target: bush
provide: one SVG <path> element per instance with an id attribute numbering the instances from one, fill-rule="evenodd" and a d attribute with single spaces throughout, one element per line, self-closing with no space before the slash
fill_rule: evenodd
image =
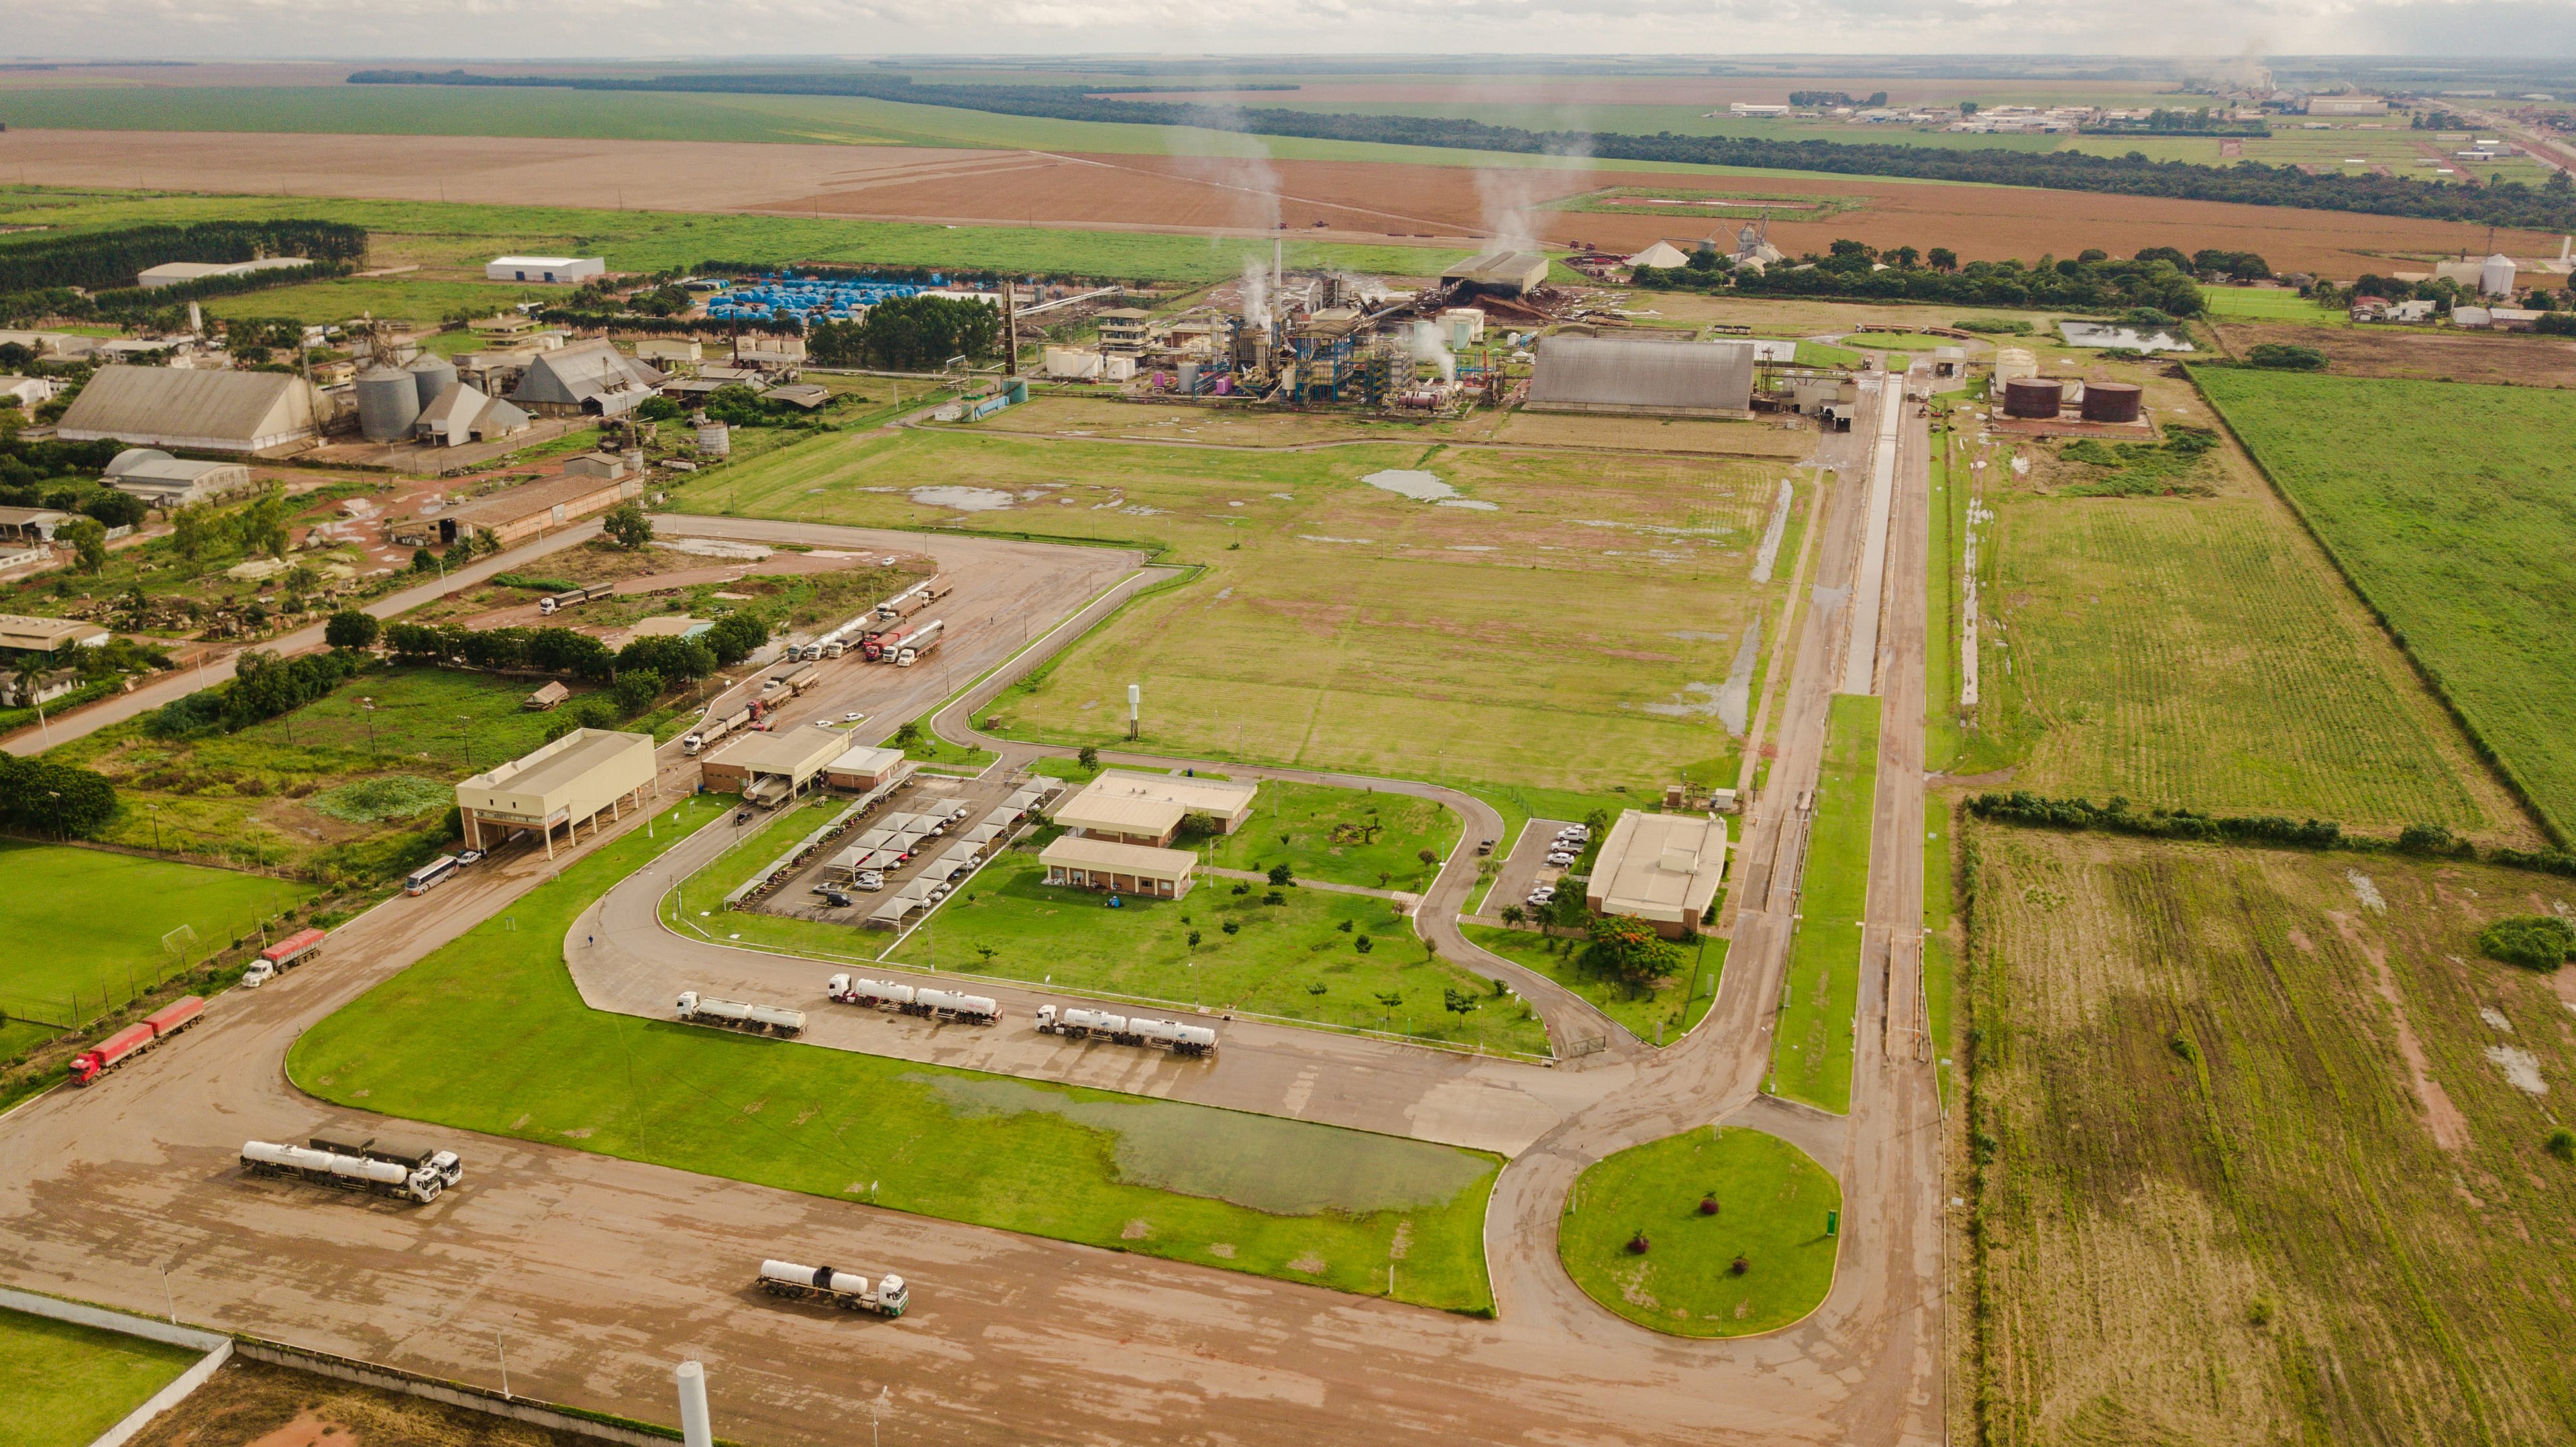
<path id="1" fill-rule="evenodd" d="M 1982 793 L 1967 803 L 1974 816 L 2039 827 L 2090 829 L 2161 838 L 2241 843 L 2255 842 L 2321 849 L 2346 842 L 2337 823 L 2316 820 L 2294 821 L 2278 816 L 2212 816 L 2185 809 L 2136 812 L 2127 799 L 2114 797 L 2107 806 L 2093 806 L 2084 798 L 2056 799 L 2016 790 L 2010 794 Z"/>
<path id="2" fill-rule="evenodd" d="M 2546 1142 L 2546 1148 L 2550 1154 L 2564 1161 L 2576 1161 L 2576 1131 L 2561 1127 L 2552 1131 Z"/>
<path id="3" fill-rule="evenodd" d="M 2457 837 L 2445 826 L 2434 824 L 2413 824 L 2402 830 L 2396 846 L 2398 852 L 2425 857 L 2474 857 L 2475 849 L 2469 841 Z"/>
<path id="4" fill-rule="evenodd" d="M 2526 915 L 2503 918 L 2490 924 L 2478 936 L 2480 951 L 2489 957 L 2528 969 L 2546 972 L 2557 970 L 2576 949 L 2576 928 L 2556 916 Z"/>
<path id="5" fill-rule="evenodd" d="M 2261 343 L 2252 347 L 2247 356 L 2248 365 L 2261 368 L 2307 371 L 2321 371 L 2327 367 L 2328 360 L 2322 352 L 2314 348 L 2287 344 Z"/>

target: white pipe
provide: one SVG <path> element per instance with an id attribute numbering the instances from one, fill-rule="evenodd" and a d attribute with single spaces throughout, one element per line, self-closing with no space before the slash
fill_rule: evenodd
<path id="1" fill-rule="evenodd" d="M 699 1361 L 689 1360 L 678 1365 L 675 1374 L 678 1390 L 684 1447 L 713 1447 L 710 1416 L 706 1394 L 704 1369 Z"/>

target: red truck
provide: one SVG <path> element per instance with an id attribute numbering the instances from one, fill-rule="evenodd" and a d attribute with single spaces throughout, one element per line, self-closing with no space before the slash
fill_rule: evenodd
<path id="1" fill-rule="evenodd" d="M 206 1004 L 202 997 L 188 996 L 153 1013 L 144 1020 L 117 1032 L 99 1045 L 75 1057 L 69 1065 L 72 1084 L 87 1087 L 105 1071 L 193 1024 L 201 1016 Z"/>

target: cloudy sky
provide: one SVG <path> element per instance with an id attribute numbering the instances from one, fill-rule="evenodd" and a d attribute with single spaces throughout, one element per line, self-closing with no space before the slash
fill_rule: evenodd
<path id="1" fill-rule="evenodd" d="M 341 0 L 117 0 L 105 5 L 66 5 L 57 0 L 0 0 L 0 50 L 27 57 L 528 59 L 800 54 L 1315 53 L 1341 41 L 1371 53 L 1687 54 L 1844 53 L 1860 54 L 2027 53 L 2225 56 L 2244 54 L 2484 56 L 2525 60 L 2576 56 L 2576 3 L 2507 3 L 2503 0 L 2175 0 L 2145 5 L 2048 0 L 1270 0 L 1262 5 L 1215 7 L 1198 0 L 1001 0 L 965 7 L 948 0 L 457 0 L 441 5 L 372 5 Z"/>

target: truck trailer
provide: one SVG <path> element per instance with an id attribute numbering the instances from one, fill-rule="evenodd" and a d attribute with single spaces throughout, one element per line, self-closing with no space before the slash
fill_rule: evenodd
<path id="1" fill-rule="evenodd" d="M 197 1022 L 206 1008 L 203 998 L 191 995 L 162 1008 L 135 1024 L 123 1028 L 93 1048 L 76 1055 L 68 1066 L 70 1082 L 77 1086 L 91 1085 L 100 1075 Z"/>
<path id="2" fill-rule="evenodd" d="M 755 1285 L 769 1294 L 795 1300 L 824 1303 L 845 1309 L 868 1311 L 891 1318 L 901 1317 L 908 1303 L 908 1289 L 902 1277 L 888 1272 L 872 1284 L 867 1277 L 826 1267 L 811 1267 L 779 1260 L 763 1260 Z"/>
<path id="3" fill-rule="evenodd" d="M 819 670 L 811 665 L 802 665 L 789 668 L 771 676 L 764 684 L 764 690 L 782 698 L 797 696 L 819 679 Z"/>
<path id="4" fill-rule="evenodd" d="M 863 654 L 869 662 L 895 662 L 904 647 L 909 646 L 914 639 L 925 630 L 934 626 L 936 620 L 918 623 L 904 622 L 893 625 L 863 643 Z"/>
<path id="5" fill-rule="evenodd" d="M 544 597 L 539 602 L 540 614 L 549 616 L 586 602 L 610 596 L 615 591 L 612 583 L 599 583 Z"/>
<path id="6" fill-rule="evenodd" d="M 682 739 L 683 753 L 693 756 L 737 731 L 748 728 L 757 722 L 765 711 L 765 706 L 760 700 L 753 700 L 731 713 L 713 719 Z"/>
<path id="7" fill-rule="evenodd" d="M 1177 1021 L 1128 1016 L 1082 1007 L 1061 1007 L 1050 1003 L 1037 1008 L 1036 1028 L 1043 1033 L 1053 1033 L 1073 1039 L 1104 1038 L 1118 1044 L 1166 1049 L 1185 1056 L 1210 1056 L 1218 1050 L 1218 1038 L 1214 1030 Z"/>
<path id="8" fill-rule="evenodd" d="M 944 633 L 944 621 L 934 619 L 905 635 L 893 661 L 900 667 L 909 668 L 928 656 L 938 648 Z"/>
<path id="9" fill-rule="evenodd" d="M 994 999 L 896 982 L 886 982 L 835 974 L 827 982 L 827 996 L 836 1002 L 957 1023 L 986 1024 L 998 1022 L 1004 1011 Z"/>
<path id="10" fill-rule="evenodd" d="M 327 936 L 324 930 L 309 928 L 294 934 L 263 950 L 243 976 L 245 986 L 257 987 L 294 966 L 317 959 Z"/>
<path id="11" fill-rule="evenodd" d="M 804 1012 L 784 1007 L 758 1005 L 702 995 L 695 991 L 681 993 L 676 1002 L 677 1018 L 685 1022 L 794 1037 L 802 1033 L 805 1021 Z"/>
<path id="12" fill-rule="evenodd" d="M 876 614 L 881 620 L 897 621 L 910 616 L 930 604 L 931 600 L 927 595 L 928 582 L 916 584 L 877 605 Z"/>
<path id="13" fill-rule="evenodd" d="M 423 1205 L 435 1200 L 444 1190 L 462 1181 L 461 1161 L 451 1152 L 435 1151 L 422 1163 L 412 1164 L 331 1150 L 301 1147 L 251 1140 L 243 1145 L 239 1161 L 246 1174 L 260 1176 L 292 1176 L 339 1189 L 366 1192 Z"/>

